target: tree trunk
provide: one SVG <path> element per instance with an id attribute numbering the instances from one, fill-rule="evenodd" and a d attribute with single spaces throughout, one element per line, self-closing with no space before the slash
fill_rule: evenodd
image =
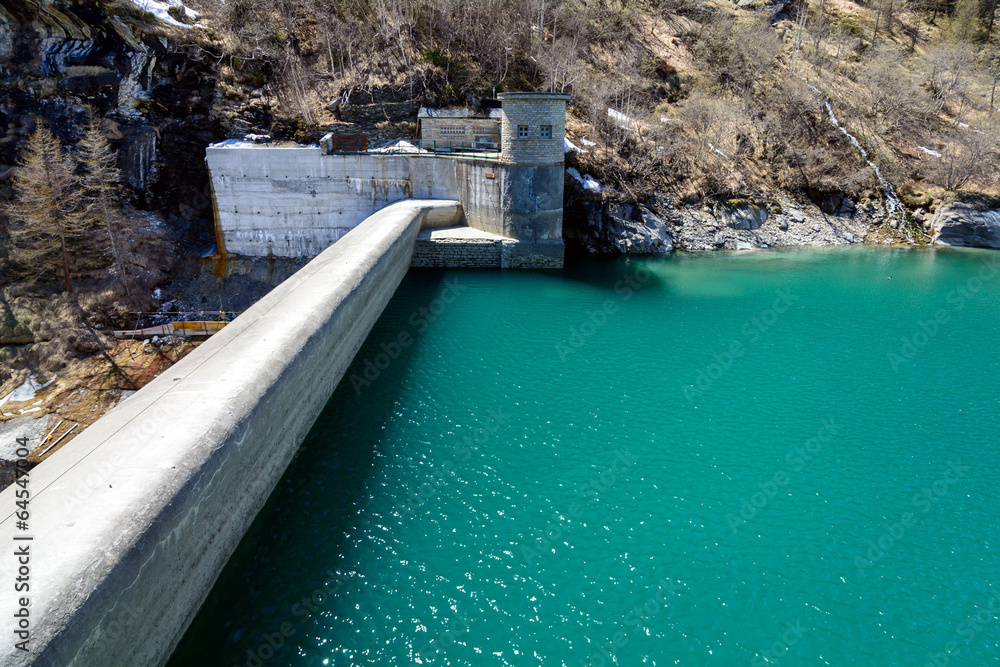
<path id="1" fill-rule="evenodd" d="M 102 188 L 101 195 L 101 201 L 105 220 L 113 253 L 118 267 L 122 284 L 127 298 L 131 299 L 130 291 L 128 285 L 123 263 L 115 241 L 115 236 L 111 222 L 111 216 L 108 205 L 107 198 L 107 194 Z"/>
<path id="2" fill-rule="evenodd" d="M 72 287 L 70 279 L 68 255 L 64 233 L 59 235 L 63 261 L 64 274 L 66 289 L 68 293 L 72 293 Z"/>

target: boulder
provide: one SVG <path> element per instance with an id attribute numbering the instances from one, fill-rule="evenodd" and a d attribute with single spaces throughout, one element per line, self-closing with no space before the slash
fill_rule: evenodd
<path id="1" fill-rule="evenodd" d="M 949 205 L 939 206 L 932 220 L 932 226 L 935 236 L 935 243 L 944 245 L 977 247 L 1000 248 L 1000 209 L 980 210 L 965 203 L 954 203 Z"/>
<path id="2" fill-rule="evenodd" d="M 822 211 L 828 215 L 841 215 L 854 216 L 856 209 L 855 204 L 844 194 L 840 192 L 826 192 L 810 191 L 809 194 L 811 200 L 819 206 Z"/>
<path id="3" fill-rule="evenodd" d="M 647 208 L 610 202 L 603 205 L 592 202 L 581 202 L 579 211 L 582 215 L 567 216 L 564 220 L 563 233 L 568 246 L 592 255 L 603 254 L 663 254 L 671 252 L 674 247 L 667 222 Z"/>
<path id="4" fill-rule="evenodd" d="M 760 228 L 763 223 L 767 220 L 768 215 L 767 211 L 764 207 L 748 203 L 735 206 L 720 205 L 717 210 L 717 216 L 727 225 L 734 229 L 743 230 L 755 230 Z"/>
<path id="5" fill-rule="evenodd" d="M 607 238 L 617 251 L 623 254 L 664 254 L 673 251 L 673 245 L 666 222 L 645 208 L 639 208 L 639 220 L 635 220 L 635 209 L 631 206 L 623 206 L 610 204 L 606 214 L 606 226 Z"/>

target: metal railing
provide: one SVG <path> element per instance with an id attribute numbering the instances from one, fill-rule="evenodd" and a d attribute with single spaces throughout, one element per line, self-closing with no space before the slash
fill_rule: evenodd
<path id="1" fill-rule="evenodd" d="M 412 141 L 404 141 L 400 140 L 362 151 L 330 150 L 324 153 L 330 155 L 383 154 L 444 154 L 459 157 L 472 157 L 485 159 L 498 160 L 500 156 L 499 144 L 490 142 L 450 141 L 439 140 L 427 141 L 416 140 Z"/>

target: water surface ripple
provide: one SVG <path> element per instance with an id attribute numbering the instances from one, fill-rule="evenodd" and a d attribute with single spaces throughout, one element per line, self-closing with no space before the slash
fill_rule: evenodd
<path id="1" fill-rule="evenodd" d="M 983 665 L 1000 664 L 1000 584 L 998 479 L 1000 252 L 851 248 L 673 256 L 662 260 L 590 260 L 570 265 L 564 273 L 411 271 L 384 313 L 340 387 L 222 576 L 172 660 L 172 665 Z M 402 332 L 412 335 L 412 345 L 394 348 Z"/>

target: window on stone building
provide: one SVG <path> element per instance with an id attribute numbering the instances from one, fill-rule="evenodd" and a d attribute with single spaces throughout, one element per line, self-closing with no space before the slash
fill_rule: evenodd
<path id="1" fill-rule="evenodd" d="M 518 125 L 518 138 L 525 138 L 529 137 L 529 125 Z"/>
<path id="2" fill-rule="evenodd" d="M 552 125 L 540 125 L 540 134 L 541 138 L 552 138 Z"/>
<path id="3" fill-rule="evenodd" d="M 465 135 L 465 128 L 461 126 L 441 126 L 441 135 Z"/>

